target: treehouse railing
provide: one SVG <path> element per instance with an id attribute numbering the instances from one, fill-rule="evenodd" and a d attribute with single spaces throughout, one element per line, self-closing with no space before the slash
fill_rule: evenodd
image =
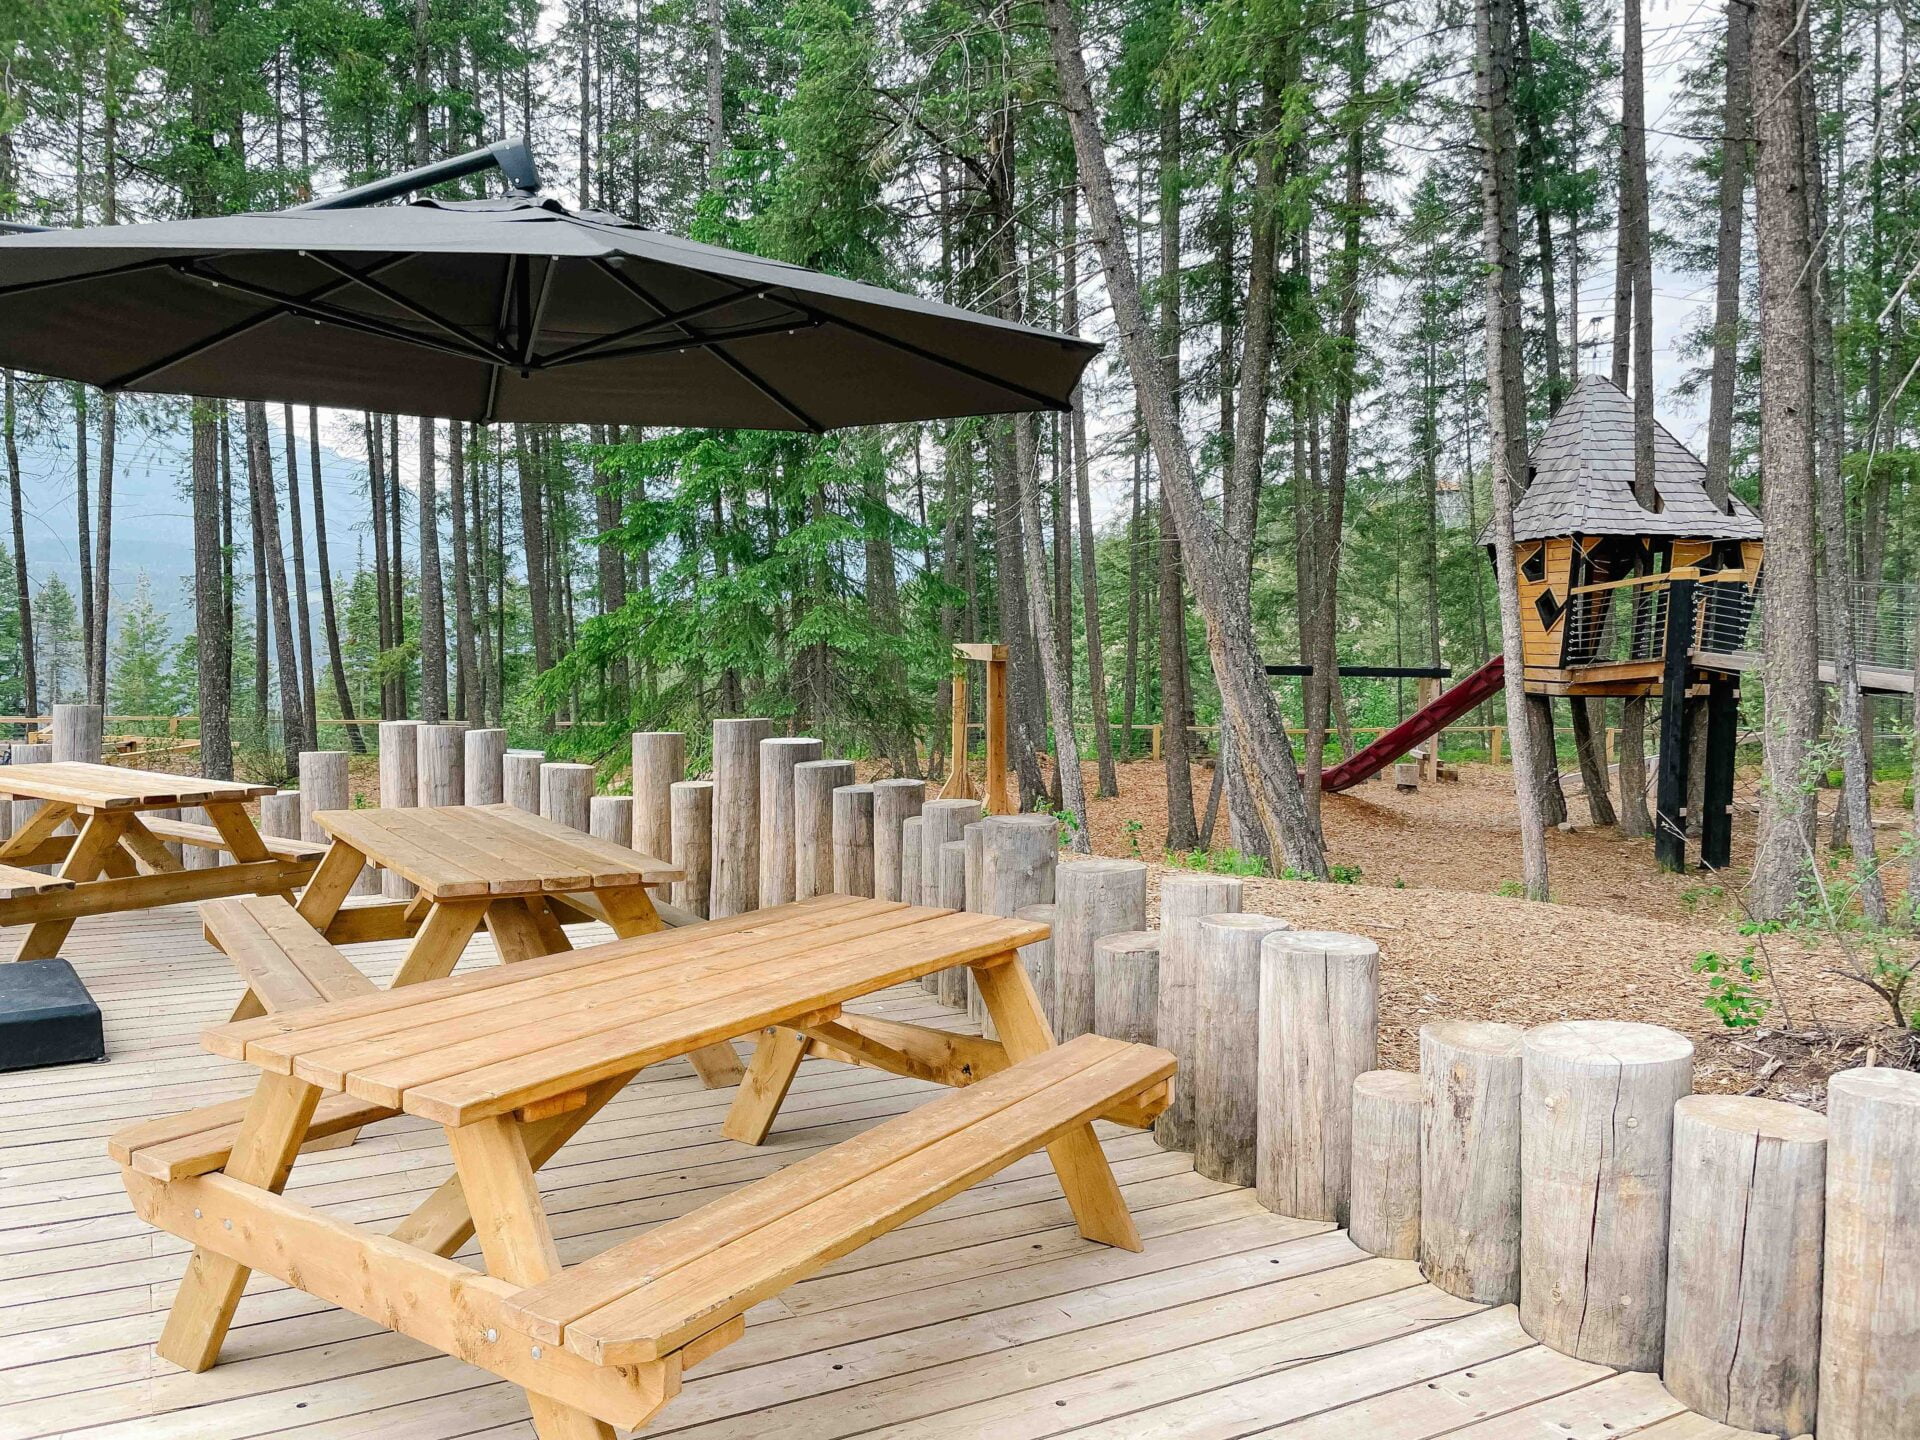
<path id="1" fill-rule="evenodd" d="M 1569 668 L 1660 661 L 1666 654 L 1669 606 L 1673 582 L 1681 580 L 1694 583 L 1693 649 L 1718 652 L 1744 650 L 1757 597 L 1757 583 L 1744 571 L 1725 571 L 1708 574 L 1685 568 L 1662 574 L 1595 583 L 1569 590 L 1561 661 Z"/>

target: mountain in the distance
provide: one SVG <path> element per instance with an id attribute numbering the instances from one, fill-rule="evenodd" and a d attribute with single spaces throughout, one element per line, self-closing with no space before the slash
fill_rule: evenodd
<path id="1" fill-rule="evenodd" d="M 150 578 L 154 602 L 166 613 L 176 638 L 190 628 L 192 615 L 193 533 L 189 480 L 190 441 L 183 427 L 153 432 L 122 423 L 116 448 L 110 585 L 116 606 L 130 601 L 142 571 Z M 53 573 L 77 594 L 80 573 L 71 414 L 19 437 L 26 551 L 35 590 Z M 368 501 L 365 461 L 346 457 L 327 445 L 328 416 L 322 411 L 322 465 L 331 567 L 338 579 L 354 572 L 367 537 Z M 296 410 L 296 440 L 308 581 L 317 598 L 318 577 L 305 412 Z M 283 493 L 285 481 L 285 438 L 276 422 L 269 427 Z M 244 462 L 236 455 L 236 507 L 245 506 Z M 235 562 L 242 585 L 251 584 L 251 559 L 243 553 Z M 283 502 L 281 536 L 291 573 L 291 534 Z M 89 471 L 97 474 L 97 428 L 90 440 Z M 236 515 L 236 530 L 245 535 L 249 529 L 243 508 Z M 0 530 L 0 541 L 11 547 L 10 530 Z"/>

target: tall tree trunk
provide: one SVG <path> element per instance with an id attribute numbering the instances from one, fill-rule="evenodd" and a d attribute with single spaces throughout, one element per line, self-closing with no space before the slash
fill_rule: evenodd
<path id="1" fill-rule="evenodd" d="M 1253 634 L 1249 590 L 1239 569 L 1226 556 L 1224 535 L 1205 505 L 1163 367 L 1156 356 L 1133 260 L 1127 248 L 1110 165 L 1088 81 L 1078 23 L 1069 0 L 1044 0 L 1044 14 L 1091 222 L 1091 234 L 1102 265 L 1122 347 L 1145 424 L 1160 463 L 1163 494 L 1169 495 L 1197 598 L 1206 620 L 1209 647 L 1235 754 L 1248 771 L 1249 786 L 1266 832 L 1276 838 L 1288 866 L 1322 879 L 1328 872 L 1320 838 L 1307 816 L 1294 757 Z"/>
<path id="2" fill-rule="evenodd" d="M 1745 187 L 1749 164 L 1749 135 L 1751 124 L 1751 50 L 1752 0 L 1728 0 L 1726 7 L 1726 72 L 1718 222 L 1715 299 L 1705 484 L 1709 498 L 1722 510 L 1728 505 L 1738 354 L 1738 331 Z"/>
<path id="3" fill-rule="evenodd" d="M 301 749 L 318 750 L 317 686 L 314 671 L 310 598 L 307 574 L 297 456 L 297 440 L 291 404 L 283 404 L 283 427 L 287 472 L 287 509 L 293 564 L 293 591 L 294 611 L 297 624 L 301 709 L 304 726 Z"/>
<path id="4" fill-rule="evenodd" d="M 390 581 L 392 592 L 389 605 L 393 628 L 393 645 L 397 651 L 404 651 L 406 632 L 406 587 L 404 555 L 403 498 L 399 457 L 400 451 L 399 417 L 391 414 L 387 418 L 387 452 L 390 462 L 388 480 Z M 398 717 L 406 717 L 409 709 L 407 671 L 405 665 L 395 665 L 392 683 L 393 713 Z"/>
<path id="5" fill-rule="evenodd" d="M 551 627 L 551 608 L 546 561 L 546 543 L 540 499 L 540 485 L 534 458 L 529 452 L 527 428 L 516 424 L 515 440 L 522 526 L 523 551 L 527 573 L 528 598 L 536 672 L 543 673 L 555 663 Z"/>
<path id="6" fill-rule="evenodd" d="M 233 768 L 230 717 L 231 701 L 232 631 L 229 590 L 222 552 L 221 497 L 219 451 L 223 402 L 196 399 L 193 403 L 191 426 L 191 473 L 195 563 L 195 610 L 200 773 L 207 778 L 232 778 Z"/>
<path id="7" fill-rule="evenodd" d="M 1016 450 L 1026 452 L 1017 461 L 1023 484 L 1020 509 L 1028 601 L 1052 724 L 1056 779 L 1060 787 L 1062 806 L 1075 819 L 1069 846 L 1078 853 L 1091 854 L 1086 801 L 1077 740 L 1072 727 L 1071 703 L 1055 635 L 1056 614 L 1051 600 L 1040 512 L 1038 468 L 1032 458 L 1034 419 L 1031 415 L 1015 416 Z"/>
<path id="8" fill-rule="evenodd" d="M 3 407 L 0 411 L 0 435 L 3 439 L 8 473 L 13 564 L 25 709 L 28 715 L 40 714 L 38 672 L 33 631 L 30 570 L 27 558 L 24 525 L 22 470 L 17 437 L 17 407 L 14 372 L 10 369 L 0 371 Z"/>
<path id="9" fill-rule="evenodd" d="M 315 548 L 320 584 L 324 635 L 337 708 L 346 723 L 348 746 L 353 753 L 366 753 L 366 743 L 360 727 L 354 724 L 355 710 L 345 668 L 330 565 L 317 408 L 309 407 L 308 437 L 309 447 L 309 467 L 313 500 Z"/>
<path id="10" fill-rule="evenodd" d="M 96 595 L 90 509 L 89 440 L 90 411 L 84 386 L 75 383 L 71 388 L 75 432 L 77 548 L 85 689 L 90 700 L 94 672 L 95 620 Z"/>
<path id="11" fill-rule="evenodd" d="M 262 553 L 256 573 L 264 567 L 271 602 L 283 744 L 289 760 L 295 756 L 307 732 L 302 704 L 302 677 L 288 591 L 288 572 L 282 544 L 274 469 L 263 402 L 249 401 L 245 411 L 248 474 Z"/>
<path id="12" fill-rule="evenodd" d="M 1813 415 L 1811 262 L 1802 107 L 1794 100 L 1803 53 L 1799 33 L 1802 13 L 1793 0 L 1756 0 L 1752 41 L 1757 255 L 1760 273 L 1760 456 L 1768 537 L 1767 582 L 1762 589 L 1765 712 L 1764 747 L 1767 782 L 1761 792 L 1760 828 L 1749 892 L 1750 909 L 1761 919 L 1782 917 L 1793 907 L 1805 869 L 1812 864 L 1816 810 L 1812 752 L 1819 716 Z"/>
<path id="13" fill-rule="evenodd" d="M 1531 46 L 1528 0 L 1514 0 L 1513 18 L 1516 68 L 1521 113 L 1524 117 L 1526 143 L 1521 152 L 1528 194 L 1532 203 L 1541 300 L 1541 332 L 1547 376 L 1546 399 L 1549 413 L 1556 411 L 1569 389 L 1563 376 L 1556 287 L 1556 272 L 1549 196 L 1545 181 L 1549 158 L 1541 121 L 1542 99 L 1534 89 L 1537 83 Z"/>
<path id="14" fill-rule="evenodd" d="M 252 446 L 251 401 L 243 408 L 241 443 L 248 476 L 247 515 L 250 538 L 249 549 L 253 575 L 252 584 L 254 667 L 254 718 L 262 751 L 269 750 L 268 728 L 272 689 L 271 662 L 270 658 L 273 636 L 269 603 L 269 585 L 263 511 L 260 503 L 257 459 Z M 231 440 L 224 458 L 231 486 Z M 283 734 L 283 744 L 294 744 L 294 737 Z"/>
<path id="15" fill-rule="evenodd" d="M 1105 669 L 1090 489 L 1090 461 L 1083 389 L 1075 387 L 1068 433 L 1078 532 L 1078 557 L 1088 674 L 1088 690 L 1097 760 L 1097 795 L 1104 799 L 1119 795 L 1110 723 L 1110 706 Z M 1063 329 L 1071 335 L 1079 331 L 1077 191 L 1069 185 L 1063 204 Z M 1064 613 L 1059 621 L 1064 627 L 1070 622 Z"/>
<path id="16" fill-rule="evenodd" d="M 449 426 L 448 472 L 455 614 L 455 717 L 474 723 L 484 723 L 475 684 L 479 673 L 475 653 L 474 601 L 469 565 L 469 530 L 467 495 L 469 461 L 464 423 L 455 419 Z"/>
<path id="17" fill-rule="evenodd" d="M 441 563 L 436 445 L 437 423 L 429 417 L 419 418 L 418 526 L 419 530 L 419 649 L 421 673 L 421 718 L 428 723 L 444 722 L 448 713 L 448 685 L 444 587 Z"/>
<path id="18" fill-rule="evenodd" d="M 1122 746 L 1124 758 L 1131 761 L 1134 750 L 1134 721 L 1137 710 L 1137 699 L 1142 601 L 1142 554 L 1145 542 L 1143 527 L 1143 463 L 1145 442 L 1143 436 L 1137 440 L 1133 464 L 1131 503 L 1127 528 L 1127 555 L 1128 581 L 1126 607 L 1126 631 L 1122 686 Z"/>
<path id="19" fill-rule="evenodd" d="M 1167 847 L 1177 851 L 1192 850 L 1198 843 L 1191 778 L 1190 711 L 1190 664 L 1187 641 L 1179 531 L 1173 517 L 1167 486 L 1163 481 L 1160 500 L 1158 566 L 1162 754 L 1166 773 Z M 1177 424 L 1181 406 L 1182 347 L 1180 330 L 1182 229 L 1181 120 L 1180 97 L 1168 96 L 1162 109 L 1159 136 L 1159 295 L 1158 344 L 1165 385 Z"/>
<path id="20" fill-rule="evenodd" d="M 1500 603 L 1509 740 L 1512 748 L 1525 886 L 1530 899 L 1547 900 L 1549 881 L 1545 836 L 1546 806 L 1524 684 L 1524 658 L 1516 567 L 1513 509 L 1525 463 L 1524 411 L 1516 424 L 1521 379 L 1518 277 L 1519 258 L 1513 115 L 1511 107 L 1512 44 L 1510 0 L 1476 0 L 1476 126 L 1482 154 L 1483 250 L 1485 266 L 1485 330 L 1489 449 L 1494 517 L 1494 551 Z"/>
<path id="21" fill-rule="evenodd" d="M 1841 468 L 1846 445 L 1834 333 L 1834 238 L 1830 231 L 1818 145 L 1818 116 L 1810 38 L 1802 33 L 1806 45 L 1792 98 L 1801 108 L 1801 135 L 1807 150 L 1804 169 L 1810 247 L 1812 255 L 1810 304 L 1812 369 L 1814 390 L 1816 511 L 1823 539 L 1826 612 L 1836 680 L 1834 732 L 1841 756 L 1843 779 L 1836 821 L 1853 853 L 1857 894 L 1866 918 L 1882 925 L 1888 916 L 1871 820 L 1871 768 L 1868 750 L 1868 718 L 1861 690 L 1854 633 L 1853 552 L 1846 537 L 1847 485 Z"/>
<path id="22" fill-rule="evenodd" d="M 111 579 L 112 523 L 117 436 L 117 396 L 110 393 L 103 395 L 100 410 L 99 454 L 97 476 L 93 615 L 95 631 L 91 646 L 92 666 L 88 686 L 89 702 L 104 708 L 108 703 L 108 675 Z"/>
<path id="23" fill-rule="evenodd" d="M 368 413 L 363 419 L 368 462 L 369 507 L 373 542 L 378 648 L 383 658 L 394 644 L 391 605 L 390 563 L 387 541 L 383 423 L 376 417 Z M 383 681 L 380 686 L 378 703 L 381 720 L 399 718 L 391 705 L 392 691 L 390 683 Z"/>

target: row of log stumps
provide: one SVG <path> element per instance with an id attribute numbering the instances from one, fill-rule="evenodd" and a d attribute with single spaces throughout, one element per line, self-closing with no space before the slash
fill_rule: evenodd
<path id="1" fill-rule="evenodd" d="M 1494 1022 L 1448 1021 L 1422 1026 L 1417 1074 L 1377 1069 L 1379 949 L 1363 936 L 1295 930 L 1276 917 L 1245 913 L 1239 878 L 1181 871 L 1162 875 L 1157 929 L 1146 929 L 1147 866 L 1135 860 L 1058 860 L 1057 824 L 1047 815 L 984 816 L 978 800 L 930 798 L 919 779 L 855 784 L 851 763 L 822 757 L 817 740 L 773 736 L 766 720 L 717 721 L 711 780 L 685 780 L 686 737 L 672 731 L 635 734 L 632 797 L 593 796 L 593 770 L 505 749 L 503 733 L 466 730 L 464 742 L 382 728 L 382 792 L 433 804 L 457 755 L 469 804 L 494 796 L 670 859 L 687 873 L 671 898 L 691 914 L 718 916 L 833 892 L 1042 920 L 1052 932 L 1020 957 L 1059 1040 L 1092 1031 L 1169 1048 L 1180 1065 L 1172 1103 L 1154 1125 L 1162 1147 L 1192 1151 L 1200 1174 L 1254 1188 L 1263 1205 L 1291 1216 L 1340 1223 L 1363 1251 L 1418 1262 L 1432 1284 L 1465 1300 L 1514 1306 L 1537 1341 L 1586 1362 L 1660 1372 L 1677 1400 L 1721 1423 L 1773 1434 L 1856 1440 L 1920 1435 L 1920 1287 L 1911 1280 L 1920 1231 L 1920 1074 L 1878 1069 L 1843 1072 L 1830 1083 L 1828 1116 L 1765 1099 L 1692 1095 L 1692 1044 L 1664 1027 L 1607 1021 L 1563 1022 L 1526 1030 Z M 311 814 L 348 803 L 344 752 L 302 755 L 302 792 L 262 807 L 270 832 L 313 836 Z M 985 1019 L 964 967 L 924 982 L 947 1003 Z"/>

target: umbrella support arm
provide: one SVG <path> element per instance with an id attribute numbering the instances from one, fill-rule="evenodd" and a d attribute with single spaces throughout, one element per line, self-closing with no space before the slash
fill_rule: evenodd
<path id="1" fill-rule="evenodd" d="M 333 210 L 368 206 L 433 185 L 498 168 L 514 188 L 528 194 L 540 190 L 540 181 L 527 140 L 523 138 L 502 141 L 291 208 L 295 211 Z"/>

